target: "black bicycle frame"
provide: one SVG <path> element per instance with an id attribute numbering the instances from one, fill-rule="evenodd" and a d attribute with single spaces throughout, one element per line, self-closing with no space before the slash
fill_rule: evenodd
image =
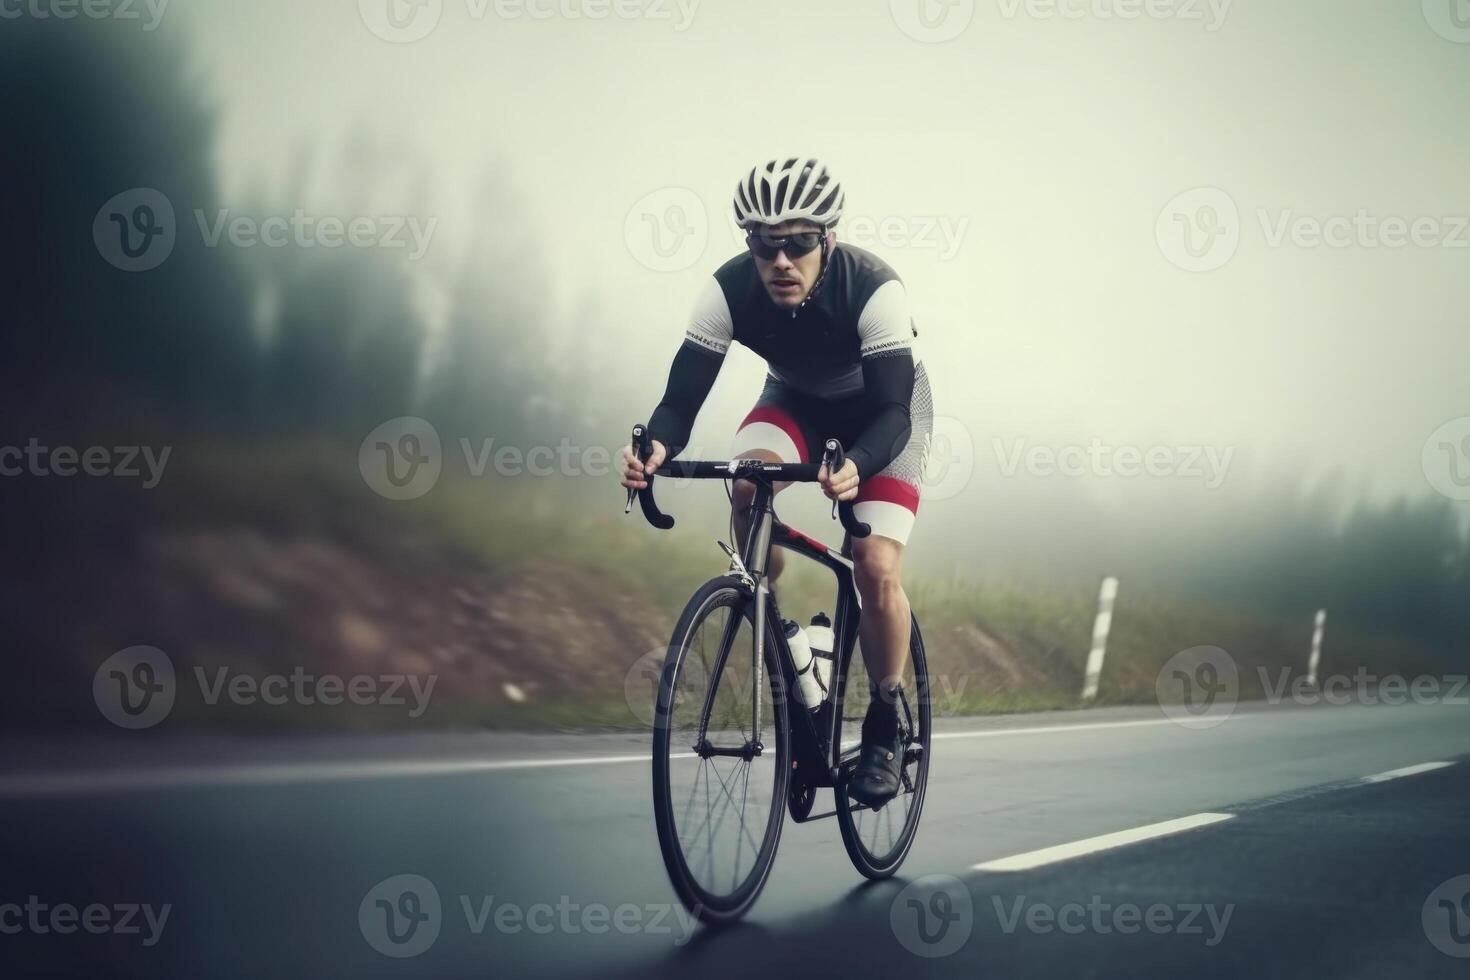
<path id="1" fill-rule="evenodd" d="M 857 639 L 861 608 L 850 555 L 850 540 L 867 536 L 872 529 L 857 519 L 851 502 L 835 505 L 846 533 L 840 552 L 778 521 L 772 505 L 775 493 L 773 483 L 781 480 L 816 481 L 819 464 L 777 464 L 753 458 L 724 462 L 676 461 L 661 466 L 654 474 L 686 478 L 747 480 L 755 486 L 749 529 L 739 555 L 728 545 L 731 570 L 755 601 L 753 613 L 756 648 L 753 657 L 756 676 L 752 701 L 752 734 L 761 731 L 761 686 L 758 671 L 773 662 L 779 667 L 781 682 L 775 689 L 801 720 L 791 724 L 797 769 L 806 785 L 835 786 L 842 770 L 841 719 L 836 710 L 838 698 L 845 693 L 847 671 Z M 799 689 L 797 671 L 782 629 L 767 629 L 767 623 L 782 623 L 777 605 L 769 590 L 766 572 L 771 547 L 782 547 L 826 566 L 836 579 L 838 592 L 834 621 L 834 691 L 815 713 L 792 694 Z M 654 475 L 648 476 L 645 488 L 628 491 L 627 513 L 636 496 L 646 519 L 655 527 L 666 531 L 675 525 L 674 518 L 659 511 L 652 491 Z M 653 446 L 646 426 L 639 424 L 632 428 L 631 444 L 640 460 L 649 458 Z M 834 472 L 843 468 L 845 456 L 838 440 L 828 439 L 821 462 Z M 732 617 L 722 638 L 722 657 L 729 653 L 739 617 Z M 695 749 L 735 755 L 735 749 L 711 750 L 702 727 Z M 777 639 L 776 657 L 770 659 L 765 648 L 768 633 Z M 757 741 L 745 745 L 738 753 L 754 755 L 763 749 Z M 708 718 L 710 691 L 702 718 Z"/>
<path id="2" fill-rule="evenodd" d="M 769 630 L 778 643 L 776 662 L 781 670 L 782 682 L 777 688 L 790 707 L 793 757 L 804 782 L 817 786 L 835 786 L 841 768 L 841 718 L 836 709 L 839 692 L 844 692 L 846 677 L 857 639 L 861 605 L 854 578 L 849 536 L 845 536 L 842 551 L 834 551 L 822 542 L 782 523 L 775 515 L 772 503 L 776 491 L 768 484 L 757 480 L 749 527 L 740 560 L 754 585 L 752 596 L 758 601 L 754 611 L 756 643 L 764 644 L 767 622 L 783 623 L 776 600 L 767 586 L 767 565 L 771 547 L 780 547 L 817 562 L 832 572 L 837 584 L 837 600 L 833 623 L 834 645 L 833 689 L 819 710 L 813 711 L 793 695 L 799 682 L 792 654 L 781 629 Z M 760 686 L 757 682 L 755 701 L 759 700 Z"/>

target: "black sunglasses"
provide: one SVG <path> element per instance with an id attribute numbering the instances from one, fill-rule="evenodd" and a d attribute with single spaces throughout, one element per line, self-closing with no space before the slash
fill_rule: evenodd
<path id="1" fill-rule="evenodd" d="M 764 260 L 773 260 L 783 251 L 792 259 L 806 255 L 820 246 L 825 238 L 825 232 L 801 232 L 779 237 L 771 236 L 755 232 L 749 232 L 746 239 L 747 246 L 754 255 Z"/>

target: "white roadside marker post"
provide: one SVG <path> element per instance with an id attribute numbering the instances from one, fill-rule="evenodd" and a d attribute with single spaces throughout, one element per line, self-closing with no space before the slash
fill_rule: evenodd
<path id="1" fill-rule="evenodd" d="M 1308 667 L 1308 684 L 1315 689 L 1318 685 L 1318 674 L 1326 616 L 1326 609 L 1316 611 L 1313 638 Z"/>
<path id="2" fill-rule="evenodd" d="M 1110 630 L 1114 605 L 1118 590 L 1118 579 L 1110 576 L 1103 579 L 1099 593 L 1098 610 L 1094 625 L 1091 647 L 1086 667 L 1082 700 L 1087 701 L 1095 699 L 1098 692 L 1099 680 L 1105 654 L 1107 638 Z"/>

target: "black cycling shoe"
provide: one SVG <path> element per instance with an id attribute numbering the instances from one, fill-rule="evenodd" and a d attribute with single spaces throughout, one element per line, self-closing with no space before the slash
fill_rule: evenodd
<path id="1" fill-rule="evenodd" d="M 848 796 L 877 810 L 897 795 L 901 787 L 901 775 L 903 759 L 903 746 L 896 715 L 891 703 L 885 706 L 874 700 L 870 705 L 863 727 L 862 745 L 857 765 L 848 781 Z"/>

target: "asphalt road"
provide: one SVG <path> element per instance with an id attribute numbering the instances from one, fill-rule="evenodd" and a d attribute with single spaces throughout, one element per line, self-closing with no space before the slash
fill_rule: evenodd
<path id="1" fill-rule="evenodd" d="M 1470 876 L 1470 818 L 1470 712 L 1458 705 L 1300 708 L 1243 705 L 1219 727 L 1194 731 L 1142 708 L 952 721 L 938 725 L 928 802 L 915 848 L 895 880 L 866 884 L 848 864 L 833 820 L 787 826 L 770 884 L 744 924 L 717 932 L 695 925 L 677 906 L 660 861 L 650 810 L 647 742 L 643 738 L 483 736 L 183 740 L 136 733 L 102 743 L 0 742 L 0 973 L 9 976 L 640 976 L 755 976 L 778 969 L 822 976 L 927 971 L 947 976 L 1202 976 L 1465 977 L 1470 966 Z M 407 874 L 422 903 L 394 910 L 421 922 L 408 944 L 384 944 L 378 897 L 402 895 Z M 1198 826 L 1097 851 L 1087 840 L 1186 818 Z M 1433 763 L 1451 764 L 1368 782 L 1365 778 Z"/>

